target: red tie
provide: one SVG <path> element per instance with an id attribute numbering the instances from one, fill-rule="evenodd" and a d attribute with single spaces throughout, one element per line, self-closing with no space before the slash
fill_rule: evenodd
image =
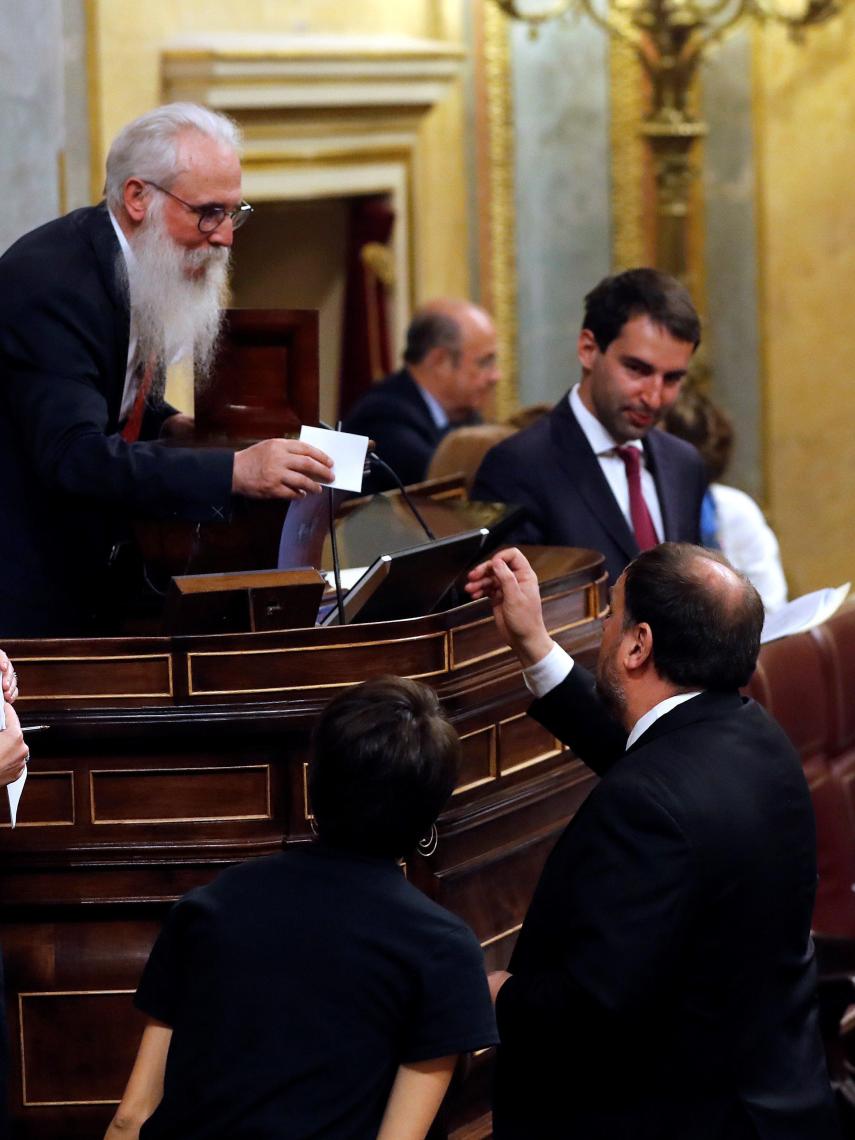
<path id="1" fill-rule="evenodd" d="M 155 370 L 155 360 L 152 356 L 139 377 L 137 390 L 131 411 L 120 433 L 125 442 L 133 443 L 139 440 L 147 397 L 151 388 Z"/>
<path id="2" fill-rule="evenodd" d="M 642 490 L 641 481 L 641 455 L 639 449 L 631 446 L 622 446 L 615 449 L 625 465 L 629 492 L 630 515 L 637 543 L 640 551 L 648 550 L 659 542 Z"/>

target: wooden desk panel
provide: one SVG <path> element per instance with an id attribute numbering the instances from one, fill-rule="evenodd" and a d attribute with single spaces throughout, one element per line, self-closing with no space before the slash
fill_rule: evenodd
<path id="1" fill-rule="evenodd" d="M 524 714 L 529 700 L 517 665 L 496 634 L 485 601 L 426 618 L 365 626 L 200 637 L 21 642 L 6 646 L 20 672 L 22 720 L 52 725 L 33 739 L 30 777 L 14 831 L 0 818 L 0 934 L 7 966 L 7 1004 L 11 1043 L 11 1108 L 21 1140 L 88 1140 L 102 1133 L 126 1079 L 141 1027 L 130 1000 L 154 937 L 171 902 L 234 862 L 273 853 L 288 844 L 311 841 L 304 778 L 313 725 L 322 706 L 341 688 L 386 671 L 421 677 L 433 684 L 464 742 L 458 788 L 440 820 L 440 847 L 431 858 L 410 860 L 410 880 L 469 921 L 482 942 L 489 967 L 505 966 L 544 859 L 561 830 L 595 782 L 589 772 Z M 538 555 L 548 622 L 561 642 L 588 661 L 595 650 L 606 597 L 600 557 L 585 552 L 548 550 Z M 458 1118 L 477 1116 L 484 1083 L 479 1076 L 459 1093 Z"/>

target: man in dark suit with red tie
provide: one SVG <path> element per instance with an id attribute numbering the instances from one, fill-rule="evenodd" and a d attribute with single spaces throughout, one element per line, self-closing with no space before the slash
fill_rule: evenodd
<path id="1" fill-rule="evenodd" d="M 661 540 L 700 542 L 700 510 L 706 482 L 703 466 L 693 449 L 656 428 L 659 419 L 677 398 L 701 333 L 699 319 L 687 291 L 679 282 L 655 270 L 641 268 L 603 279 L 589 295 L 576 351 L 582 367 L 581 381 L 543 418 L 489 450 L 476 475 L 471 498 L 523 505 L 528 516 L 509 538 L 509 542 L 586 547 L 602 552 L 612 582 L 634 555 Z"/>
<path id="2" fill-rule="evenodd" d="M 471 573 L 469 593 L 490 596 L 499 628 L 524 667 L 525 682 L 536 698 L 530 712 L 602 777 L 558 840 L 543 870 L 508 967 L 489 976 L 501 1039 L 494 1105 L 494 1137 L 503 1140 L 835 1140 L 837 1131 L 815 1000 L 816 972 L 810 930 L 817 875 L 815 831 L 811 800 L 798 755 L 781 729 L 757 703 L 740 695 L 755 666 L 765 611 L 755 588 L 717 553 L 687 544 L 663 543 L 629 563 L 613 588 L 594 677 L 551 641 L 543 622 L 536 576 L 518 549 L 504 551 Z"/>
<path id="3" fill-rule="evenodd" d="M 267 440 L 241 451 L 163 447 L 162 438 L 186 433 L 191 425 L 163 400 L 165 367 L 180 356 L 195 360 L 198 376 L 210 365 L 216 345 L 234 231 L 252 212 L 242 199 L 238 130 L 229 119 L 197 105 L 181 103 L 157 108 L 124 127 L 114 141 L 107 159 L 106 201 L 59 218 L 20 238 L 0 259 L 0 454 L 4 458 L 0 526 L 5 541 L 0 592 L 0 637 L 78 635 L 103 630 L 108 564 L 129 518 L 141 516 L 202 521 L 228 519 L 234 495 L 283 499 L 317 491 L 332 475 L 327 455 L 299 441 Z"/>

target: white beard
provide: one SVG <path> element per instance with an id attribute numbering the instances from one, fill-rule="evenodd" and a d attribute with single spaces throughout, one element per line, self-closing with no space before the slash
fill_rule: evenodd
<path id="1" fill-rule="evenodd" d="M 154 359 L 166 365 L 179 358 L 192 356 L 197 387 L 208 379 L 215 356 L 222 319 L 222 310 L 228 300 L 229 247 L 205 245 L 193 250 L 186 249 L 174 241 L 163 224 L 161 204 L 153 201 L 145 220 L 130 242 L 134 257 L 127 269 L 132 325 L 137 338 L 137 360 L 141 363 Z M 204 272 L 198 276 L 187 277 L 187 270 L 197 270 L 204 266 Z"/>

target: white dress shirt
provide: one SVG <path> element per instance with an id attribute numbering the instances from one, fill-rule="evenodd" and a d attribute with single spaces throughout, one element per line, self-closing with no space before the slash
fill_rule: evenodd
<path id="1" fill-rule="evenodd" d="M 599 463 L 606 480 L 632 532 L 633 528 L 630 511 L 629 492 L 625 464 L 616 451 L 618 444 L 598 419 L 585 406 L 579 394 L 579 385 L 575 384 L 569 395 L 570 407 Z M 646 464 L 646 458 L 641 441 L 629 441 L 627 445 L 636 447 L 641 455 L 641 483 L 643 497 L 648 508 L 657 537 L 661 542 L 664 537 L 662 514 L 653 477 Z"/>
<path id="2" fill-rule="evenodd" d="M 546 695 L 569 675 L 575 663 L 573 658 L 557 643 L 553 643 L 552 650 L 540 661 L 523 671 L 523 677 L 526 685 L 534 697 L 538 699 Z M 664 699 L 641 716 L 631 729 L 626 744 L 628 750 L 654 722 L 677 706 L 699 695 L 699 691 L 677 694 Z"/>
<path id="3" fill-rule="evenodd" d="M 138 363 L 136 359 L 137 335 L 131 314 L 128 353 L 122 399 L 120 407 L 119 420 L 120 425 L 126 420 L 132 411 L 136 397 L 138 385 Z M 125 262 L 126 268 L 130 268 L 134 262 L 134 254 L 122 229 L 112 212 L 108 211 L 110 219 L 117 237 Z"/>
<path id="4" fill-rule="evenodd" d="M 449 417 L 440 403 L 428 390 L 416 382 L 420 393 L 427 405 L 432 418 L 436 426 L 440 430 L 445 429 L 449 423 Z"/>
<path id="5" fill-rule="evenodd" d="M 752 498 L 739 489 L 713 482 L 711 490 L 717 513 L 718 537 L 722 552 L 734 568 L 747 576 L 760 594 L 767 612 L 774 612 L 787 602 L 787 585 L 781 563 L 779 545 L 760 508 Z"/>

